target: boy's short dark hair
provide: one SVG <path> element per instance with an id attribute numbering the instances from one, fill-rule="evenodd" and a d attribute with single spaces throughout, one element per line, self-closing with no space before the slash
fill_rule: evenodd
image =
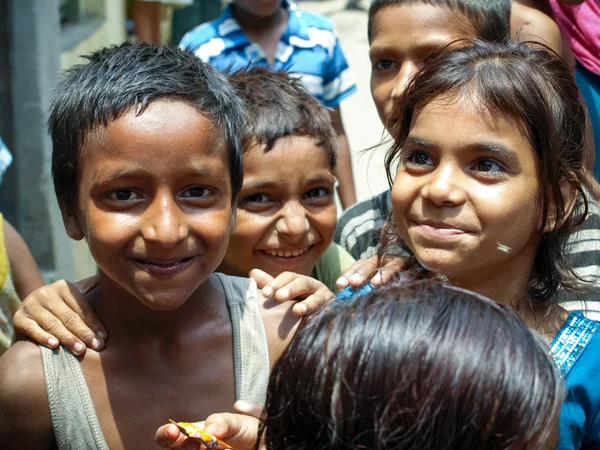
<path id="1" fill-rule="evenodd" d="M 491 42 L 500 41 L 510 38 L 510 26 L 511 0 L 373 0 L 370 6 L 368 16 L 368 36 L 370 42 L 372 37 L 372 27 L 373 19 L 378 11 L 384 8 L 391 7 L 397 7 L 407 5 L 426 4 L 447 9 L 454 13 L 462 14 L 466 18 L 472 29 L 474 37 Z"/>
<path id="2" fill-rule="evenodd" d="M 244 152 L 255 142 L 265 146 L 265 152 L 270 151 L 278 139 L 288 136 L 308 136 L 316 139 L 317 143 L 328 155 L 332 170 L 335 166 L 337 155 L 337 141 L 328 110 L 323 106 L 302 86 L 299 79 L 283 71 L 270 71 L 264 68 L 255 67 L 233 73 L 229 79 L 248 106 L 248 116 L 243 141 Z"/>
<path id="3" fill-rule="evenodd" d="M 85 56 L 89 63 L 75 66 L 64 73 L 54 93 L 48 125 L 53 144 L 52 172 L 55 189 L 59 204 L 72 214 L 77 203 L 79 152 L 89 133 L 99 127 L 106 126 L 132 108 L 140 115 L 151 102 L 163 99 L 179 100 L 195 108 L 212 122 L 220 136 L 219 142 L 228 149 L 233 199 L 238 194 L 243 181 L 240 137 L 245 121 L 245 105 L 224 76 L 187 50 L 127 43 L 121 45 L 108 47 Z"/>

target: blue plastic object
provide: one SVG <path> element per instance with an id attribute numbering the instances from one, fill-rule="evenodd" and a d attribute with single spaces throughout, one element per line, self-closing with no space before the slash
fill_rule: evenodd
<path id="1" fill-rule="evenodd" d="M 372 291 L 375 288 L 370 282 L 358 288 L 356 288 L 349 286 L 340 291 L 337 295 L 335 301 L 338 302 L 350 302 L 357 297 L 364 295 Z"/>

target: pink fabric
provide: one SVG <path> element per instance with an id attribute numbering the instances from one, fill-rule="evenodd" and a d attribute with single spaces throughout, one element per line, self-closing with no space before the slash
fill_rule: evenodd
<path id="1" fill-rule="evenodd" d="M 551 5 L 560 29 L 569 41 L 576 59 L 585 67 L 592 72 L 600 76 L 600 0 L 585 0 L 582 4 L 575 6 L 569 6 L 561 4 L 556 0 L 550 0 Z"/>

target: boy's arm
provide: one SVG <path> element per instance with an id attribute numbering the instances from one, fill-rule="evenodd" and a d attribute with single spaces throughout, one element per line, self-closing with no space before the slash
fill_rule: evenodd
<path id="1" fill-rule="evenodd" d="M 348 141 L 342 120 L 340 107 L 338 106 L 331 109 L 331 121 L 337 136 L 338 148 L 338 152 L 337 165 L 334 172 L 339 181 L 339 195 L 343 207 L 347 208 L 356 203 L 356 195 L 353 174 L 351 156 Z"/>
<path id="2" fill-rule="evenodd" d="M 6 351 L 0 360 L 0 442 L 2 448 L 11 449 L 48 449 L 55 448 L 54 439 L 44 378 L 40 350 L 37 345 L 30 342 L 18 342 Z"/>
<path id="3" fill-rule="evenodd" d="M 23 299 L 31 293 L 45 284 L 38 267 L 28 247 L 22 237 L 12 226 L 8 221 L 4 220 L 4 236 L 7 253 L 11 269 L 14 286 L 20 298 Z"/>

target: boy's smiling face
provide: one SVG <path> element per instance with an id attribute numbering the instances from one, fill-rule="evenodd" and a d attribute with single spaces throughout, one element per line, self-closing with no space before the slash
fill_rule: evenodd
<path id="1" fill-rule="evenodd" d="M 309 275 L 319 259 L 332 242 L 336 224 L 336 208 L 333 195 L 335 181 L 327 152 L 317 146 L 314 137 L 293 136 L 279 139 L 270 151 L 265 152 L 263 145 L 255 145 L 244 153 L 244 181 L 237 208 L 236 224 L 221 270 L 231 275 L 246 276 L 251 269 L 260 268 L 275 277 L 286 270 Z"/>
<path id="2" fill-rule="evenodd" d="M 371 93 L 382 123 L 387 127 L 395 100 L 401 95 L 410 79 L 421 67 L 425 58 L 440 46 L 458 38 L 474 37 L 474 32 L 465 18 L 461 15 L 448 9 L 424 3 L 385 7 L 376 13 L 372 20 L 370 43 L 370 58 L 372 67 L 371 78 Z"/>
<path id="3" fill-rule="evenodd" d="M 185 102 L 164 100 L 152 102 L 139 117 L 132 108 L 107 126 L 90 133 L 81 149 L 77 217 L 64 215 L 68 234 L 75 239 L 85 238 L 98 267 L 108 278 L 149 307 L 156 310 L 171 310 L 183 304 L 217 267 L 224 255 L 232 225 L 231 186 L 227 154 L 211 121 Z"/>

